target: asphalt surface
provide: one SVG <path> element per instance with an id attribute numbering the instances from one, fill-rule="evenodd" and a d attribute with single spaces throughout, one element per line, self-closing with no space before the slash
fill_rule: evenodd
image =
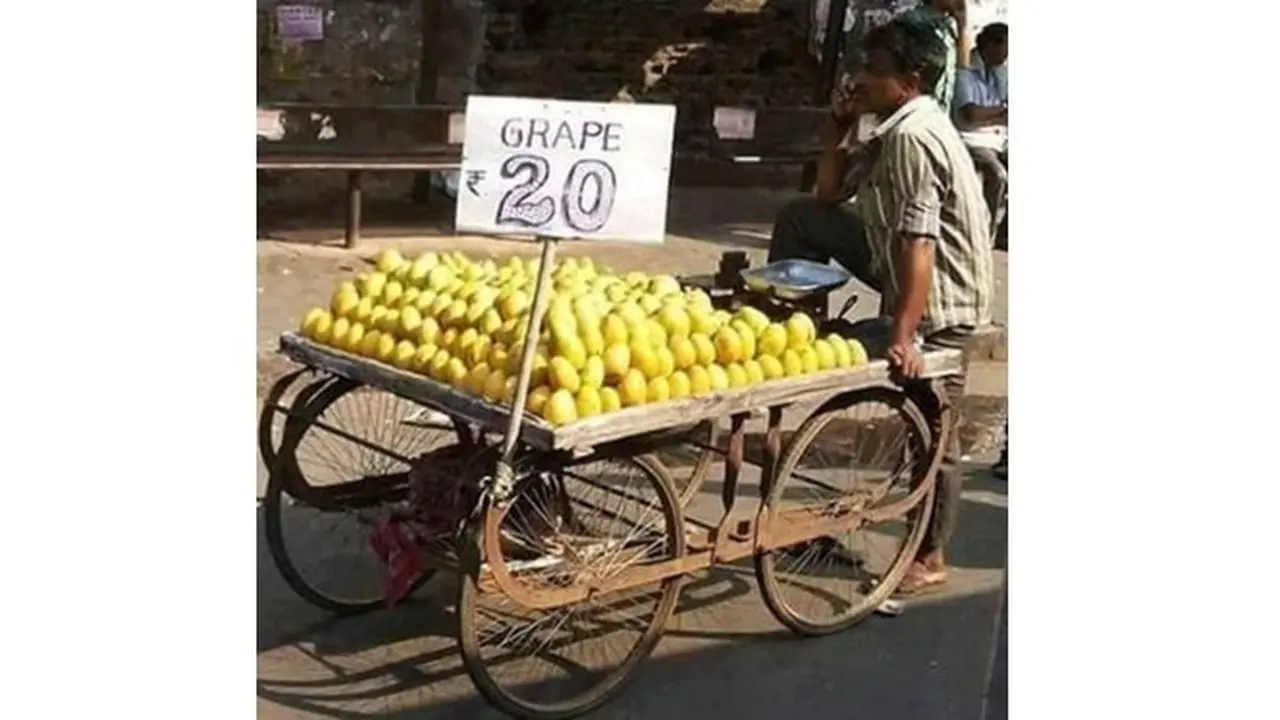
<path id="1" fill-rule="evenodd" d="M 996 640 L 993 651 L 991 675 L 987 689 L 987 708 L 982 720 L 1007 720 L 1008 714 L 1008 605 L 1007 583 L 1003 589 L 1003 602 L 998 613 L 998 627 Z"/>
<path id="2" fill-rule="evenodd" d="M 951 549 L 952 579 L 946 592 L 912 602 L 903 615 L 892 618 L 874 616 L 850 631 L 818 639 L 795 638 L 771 617 L 759 596 L 749 562 L 691 579 L 660 646 L 616 699 L 590 718 L 806 718 L 812 720 L 842 720 L 855 716 L 901 720 L 972 720 L 1005 718 L 1002 678 L 990 679 L 1007 539 L 1005 484 L 990 477 L 983 464 L 969 465 L 960 527 Z M 279 578 L 260 535 L 258 558 L 259 717 L 266 718 L 430 718 L 434 720 L 500 717 L 477 696 L 461 665 L 454 641 L 453 582 L 437 577 L 402 606 L 363 617 L 334 620 L 297 599 Z M 1007 672 L 1003 653 L 994 653 L 997 674 Z"/>

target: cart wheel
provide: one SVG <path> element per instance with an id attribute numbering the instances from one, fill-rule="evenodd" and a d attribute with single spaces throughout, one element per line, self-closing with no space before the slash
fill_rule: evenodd
<path id="1" fill-rule="evenodd" d="M 673 577 L 645 586 L 548 610 L 535 610 L 516 603 L 499 590 L 484 564 L 478 581 L 468 573 L 461 582 L 459 600 L 460 646 L 466 670 L 484 698 L 513 717 L 544 719 L 575 717 L 600 706 L 616 693 L 636 666 L 653 651 L 677 602 L 681 578 Z M 649 455 L 629 458 L 602 460 L 544 471 L 524 472 L 519 496 L 504 508 L 490 507 L 484 515 L 482 532 L 499 534 L 503 558 L 488 558 L 490 563 L 504 563 L 514 582 L 539 589 L 572 587 L 576 583 L 613 576 L 637 565 L 682 557 L 685 545 L 682 514 L 666 467 Z"/>
<path id="2" fill-rule="evenodd" d="M 848 628 L 872 613 L 889 596 L 901 581 L 921 543 L 932 507 L 934 461 L 941 448 L 932 447 L 930 431 L 919 408 L 902 392 L 885 388 L 870 388 L 843 395 L 817 411 L 801 425 L 779 462 L 777 479 L 768 496 L 763 534 L 780 514 L 804 506 L 822 508 L 863 498 L 867 503 L 863 512 L 880 510 L 883 517 L 862 524 L 838 536 L 827 536 L 758 554 L 755 559 L 756 574 L 766 604 L 781 624 L 802 635 L 822 635 Z M 767 546 L 767 535 L 757 541 Z"/>
<path id="3" fill-rule="evenodd" d="M 412 425 L 401 422 L 418 407 L 387 392 L 369 388 L 345 379 L 325 379 L 302 391 L 310 396 L 304 407 L 286 422 L 277 459 L 269 478 L 264 504 L 266 539 L 274 562 L 287 584 L 303 599 L 320 608 L 343 615 L 365 612 L 382 606 L 381 563 L 368 544 L 374 524 L 385 507 L 407 499 L 409 460 L 423 453 L 459 442 L 456 428 Z M 414 589 L 429 578 L 425 572 Z"/>
<path id="4" fill-rule="evenodd" d="M 259 450 L 264 466 L 269 469 L 273 467 L 287 414 L 279 409 L 286 392 L 307 372 L 307 367 L 285 374 L 273 384 L 263 402 L 258 424 L 258 442 Z M 295 393 L 289 404 L 289 412 L 293 412 L 302 407 L 307 399 L 307 391 L 314 391 L 316 383 L 304 385 L 302 391 Z"/>

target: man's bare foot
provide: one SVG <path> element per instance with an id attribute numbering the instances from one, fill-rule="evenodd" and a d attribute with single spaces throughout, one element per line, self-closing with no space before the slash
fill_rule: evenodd
<path id="1" fill-rule="evenodd" d="M 947 570 L 930 570 L 920 563 L 914 563 L 894 593 L 894 597 L 902 598 L 917 595 L 940 587 L 945 584 L 947 577 Z"/>
<path id="2" fill-rule="evenodd" d="M 947 570 L 944 557 L 941 551 L 936 551 L 920 557 L 910 565 L 904 578 L 894 593 L 894 597 L 908 597 L 939 588 L 947 581 Z"/>

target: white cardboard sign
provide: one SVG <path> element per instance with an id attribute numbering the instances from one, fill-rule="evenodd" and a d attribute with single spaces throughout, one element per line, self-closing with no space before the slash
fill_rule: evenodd
<path id="1" fill-rule="evenodd" d="M 573 239 L 660 243 L 664 239 L 675 114 L 674 105 L 603 103 L 471 95 L 466 106 L 462 164 L 455 223 L 460 231 L 499 235 L 535 235 Z"/>

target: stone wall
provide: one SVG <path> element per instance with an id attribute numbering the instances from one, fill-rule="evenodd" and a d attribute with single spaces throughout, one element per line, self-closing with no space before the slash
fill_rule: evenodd
<path id="1" fill-rule="evenodd" d="M 415 1 L 397 2 L 374 2 L 367 0 L 310 0 L 306 3 L 321 7 L 326 11 L 325 39 L 293 49 L 284 47 L 274 38 L 275 8 L 276 0 L 258 0 L 258 101 L 280 101 L 385 104 L 414 103 L 421 44 L 421 4 Z"/>
<path id="2" fill-rule="evenodd" d="M 806 52 L 805 17 L 806 0 L 441 0 L 433 56 L 439 58 L 436 100 L 459 103 L 472 88 L 491 93 L 568 98 L 673 103 L 678 106 L 677 141 L 683 150 L 695 152 L 706 147 L 710 109 L 717 104 L 758 106 L 809 104 L 817 79 L 817 62 Z M 286 101 L 385 104 L 416 103 L 421 52 L 423 4 L 418 0 L 306 0 L 326 10 L 326 39 L 297 48 L 283 48 L 273 35 L 275 0 L 258 0 L 259 57 L 258 101 Z M 282 176 L 266 193 L 278 195 L 290 187 L 338 189 L 342 181 L 317 172 Z M 409 181 L 406 172 L 371 179 L 370 196 L 402 191 Z M 739 167 L 730 176 L 743 177 Z"/>
<path id="3" fill-rule="evenodd" d="M 712 107 L 720 103 L 753 106 L 809 104 L 817 77 L 817 64 L 806 56 L 804 2 L 784 0 L 542 0 L 519 11 L 495 13 L 489 25 L 480 83 L 489 92 L 517 95 L 549 95 L 563 98 L 673 103 L 679 108 L 676 134 L 683 149 L 695 151 L 704 147 Z"/>

